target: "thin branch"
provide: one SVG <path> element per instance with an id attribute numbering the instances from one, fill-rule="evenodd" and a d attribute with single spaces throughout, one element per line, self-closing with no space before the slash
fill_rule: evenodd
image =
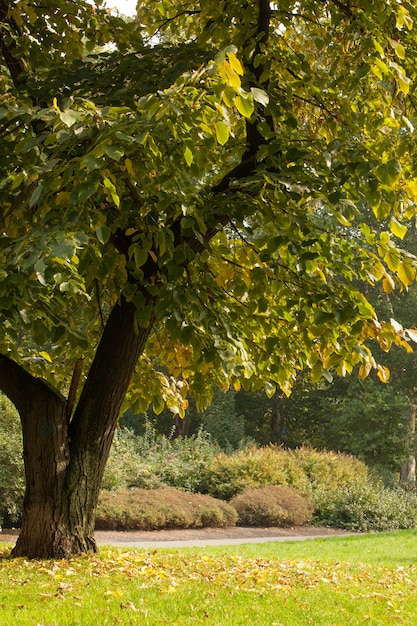
<path id="1" fill-rule="evenodd" d="M 69 391 L 66 406 L 66 415 L 67 423 L 70 422 L 75 402 L 78 385 L 81 377 L 82 370 L 84 359 L 79 358 L 75 363 L 73 372 Z"/>
<path id="2" fill-rule="evenodd" d="M 98 283 L 98 279 L 95 279 L 95 286 L 96 296 L 99 313 L 101 324 L 102 329 L 104 329 L 105 324 L 103 312 L 101 303 L 100 294 Z"/>

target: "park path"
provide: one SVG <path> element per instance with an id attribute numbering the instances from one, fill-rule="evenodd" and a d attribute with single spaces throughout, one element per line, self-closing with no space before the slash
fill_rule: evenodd
<path id="1" fill-rule="evenodd" d="M 347 536 L 353 533 L 326 527 L 304 526 L 289 528 L 278 528 L 274 527 L 264 528 L 242 527 L 237 526 L 225 528 L 181 529 L 146 531 L 131 531 L 97 530 L 95 534 L 98 546 L 136 547 L 141 548 L 171 548 L 234 545 L 249 543 L 258 543 L 290 541 L 296 541 L 319 538 L 326 538 L 336 536 Z M 18 530 L 10 530 L 4 529 L 0 534 L 0 542 L 15 543 L 18 534 Z"/>
<path id="2" fill-rule="evenodd" d="M 137 532 L 133 531 L 120 532 L 96 530 L 96 537 L 98 545 L 108 545 L 124 547 L 161 548 L 201 547 L 208 546 L 235 545 L 250 543 L 258 543 L 290 541 L 296 541 L 352 534 L 344 531 L 328 528 L 308 526 L 291 528 L 263 528 L 241 527 L 217 528 L 146 531 Z"/>

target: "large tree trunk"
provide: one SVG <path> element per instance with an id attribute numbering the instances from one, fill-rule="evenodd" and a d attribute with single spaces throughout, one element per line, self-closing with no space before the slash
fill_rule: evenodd
<path id="1" fill-rule="evenodd" d="M 95 513 L 102 477 L 111 446 L 122 403 L 138 359 L 144 347 L 151 328 L 135 330 L 135 307 L 123 300 L 111 312 L 85 383 L 72 420 L 68 420 L 67 401 L 45 383 L 32 377 L 18 365 L 4 356 L 0 361 L 0 387 L 16 405 L 22 420 L 26 486 L 22 528 L 12 555 L 32 558 L 65 558 L 88 551 L 96 551 L 94 532 Z"/>

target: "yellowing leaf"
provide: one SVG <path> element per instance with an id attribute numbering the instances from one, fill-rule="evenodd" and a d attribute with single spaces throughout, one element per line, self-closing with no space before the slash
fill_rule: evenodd
<path id="1" fill-rule="evenodd" d="M 126 158 L 125 161 L 125 165 L 126 169 L 129 174 L 129 175 L 133 177 L 135 174 L 133 167 L 132 161 L 128 158 Z"/>
<path id="2" fill-rule="evenodd" d="M 275 384 L 268 381 L 266 381 L 264 385 L 265 391 L 266 394 L 268 398 L 272 398 L 275 395 L 276 391 L 276 386 Z"/>
<path id="3" fill-rule="evenodd" d="M 39 357 L 40 356 L 47 361 L 47 362 L 52 363 L 52 360 L 50 356 L 47 352 L 43 351 L 39 353 Z"/>
<path id="4" fill-rule="evenodd" d="M 248 99 L 245 99 L 240 96 L 236 96 L 235 100 L 234 101 L 235 105 L 238 110 L 244 117 L 249 118 L 252 114 L 254 110 L 254 106 L 252 101 Z"/>
<path id="5" fill-rule="evenodd" d="M 240 75 L 243 75 L 244 71 L 242 66 L 240 62 L 234 53 L 227 53 L 228 59 L 231 66 L 236 73 Z"/>
<path id="6" fill-rule="evenodd" d="M 417 343 L 417 328 L 413 328 L 406 329 L 406 333 L 409 337 L 414 343 Z"/>
<path id="7" fill-rule="evenodd" d="M 359 376 L 362 380 L 366 378 L 369 374 L 372 368 L 372 364 L 368 361 L 364 362 L 366 363 L 362 363 L 359 369 Z"/>
<path id="8" fill-rule="evenodd" d="M 383 288 L 386 293 L 391 293 L 395 288 L 395 283 L 392 277 L 388 274 L 387 273 L 384 279 L 383 278 L 382 284 Z"/>
<path id="9" fill-rule="evenodd" d="M 396 78 L 398 83 L 398 87 L 400 91 L 406 95 L 409 93 L 411 84 L 411 79 L 406 76 L 403 74 L 399 73 Z"/>
<path id="10" fill-rule="evenodd" d="M 390 377 L 390 373 L 389 369 L 385 366 L 381 365 L 377 365 L 377 372 L 378 378 L 382 381 L 380 382 L 386 383 L 388 382 Z"/>
<path id="11" fill-rule="evenodd" d="M 241 81 L 238 73 L 232 67 L 226 59 L 219 67 L 219 72 L 225 82 L 229 85 L 237 92 L 241 87 Z"/>
<path id="12" fill-rule="evenodd" d="M 404 260 L 398 267 L 397 272 L 398 277 L 403 284 L 407 287 L 415 280 L 416 276 L 416 269 L 408 260 Z"/>
<path id="13" fill-rule="evenodd" d="M 394 218 L 392 218 L 390 222 L 390 229 L 393 234 L 397 237 L 402 240 L 407 232 L 407 227 L 399 222 Z"/>

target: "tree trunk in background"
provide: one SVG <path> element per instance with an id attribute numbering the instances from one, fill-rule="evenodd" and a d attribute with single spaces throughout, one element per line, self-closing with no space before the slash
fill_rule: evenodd
<path id="1" fill-rule="evenodd" d="M 407 484 L 412 484 L 416 482 L 416 460 L 414 452 L 415 444 L 414 442 L 416 430 L 416 405 L 412 404 L 410 405 L 409 422 L 409 435 L 412 445 L 412 452 L 409 457 L 407 461 L 402 464 L 400 472 L 400 479 L 402 483 Z"/>
<path id="2" fill-rule="evenodd" d="M 65 558 L 89 551 L 96 551 L 94 532 L 95 513 L 103 474 L 113 439 L 121 407 L 138 358 L 142 352 L 151 327 L 135 332 L 135 307 L 123 300 L 113 310 L 109 317 L 72 420 L 68 420 L 66 400 L 42 381 L 36 379 L 7 357 L 0 357 L 0 387 L 17 407 L 22 420 L 26 486 L 22 528 L 12 555 L 33 558 Z"/>
<path id="3" fill-rule="evenodd" d="M 271 443 L 279 445 L 285 444 L 286 434 L 284 419 L 282 412 L 282 396 L 277 390 L 273 397 L 273 405 L 271 417 L 270 422 L 272 434 L 271 437 Z"/>

